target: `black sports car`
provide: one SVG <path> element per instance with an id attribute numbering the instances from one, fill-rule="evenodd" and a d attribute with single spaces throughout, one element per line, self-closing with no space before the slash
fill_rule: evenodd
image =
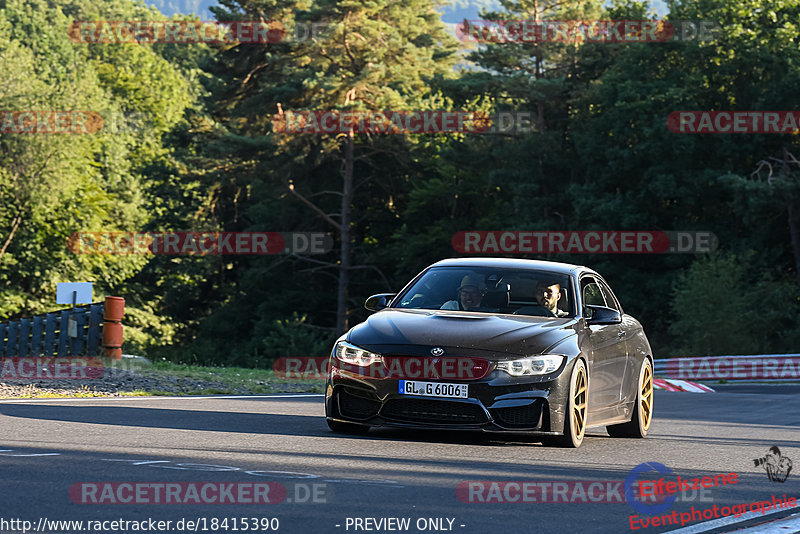
<path id="1" fill-rule="evenodd" d="M 399 294 L 378 294 L 367 299 L 365 308 L 377 312 L 341 337 L 332 350 L 326 390 L 326 418 L 331 429 L 338 432 L 364 432 L 373 426 L 383 426 L 534 433 L 542 442 L 578 448 L 587 427 L 604 425 L 614 437 L 645 437 L 653 415 L 653 355 L 640 322 L 625 313 L 605 280 L 590 268 L 554 262 L 491 258 L 481 259 L 467 258 L 442 260 L 421 271 Z"/>

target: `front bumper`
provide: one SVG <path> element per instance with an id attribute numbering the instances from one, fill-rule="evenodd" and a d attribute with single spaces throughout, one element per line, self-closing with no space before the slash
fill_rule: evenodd
<path id="1" fill-rule="evenodd" d="M 400 394 L 398 379 L 378 379 L 339 369 L 332 358 L 326 389 L 326 416 L 331 419 L 370 426 L 386 426 L 412 428 L 468 430 L 491 432 L 518 432 L 559 435 L 563 429 L 565 406 L 569 389 L 568 378 L 575 360 L 571 359 L 557 371 L 548 375 L 531 377 L 513 377 L 502 371 L 493 370 L 481 380 L 426 380 L 422 381 L 468 384 L 468 398 L 456 399 Z"/>

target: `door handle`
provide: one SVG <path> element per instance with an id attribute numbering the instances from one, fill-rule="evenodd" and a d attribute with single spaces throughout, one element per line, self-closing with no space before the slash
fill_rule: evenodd
<path id="1" fill-rule="evenodd" d="M 621 331 L 618 332 L 618 337 L 623 337 L 626 333 L 627 332 Z"/>

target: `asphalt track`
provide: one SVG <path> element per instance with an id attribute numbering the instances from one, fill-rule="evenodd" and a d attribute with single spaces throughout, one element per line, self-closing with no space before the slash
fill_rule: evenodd
<path id="1" fill-rule="evenodd" d="M 28 520 L 42 532 L 78 532 L 77 528 L 44 528 L 51 520 L 111 520 L 198 521 L 197 532 L 244 532 L 242 518 L 278 518 L 280 533 L 396 532 L 523 533 L 554 532 L 631 532 L 630 516 L 649 517 L 625 502 L 589 502 L 580 494 L 561 494 L 557 502 L 467 502 L 469 493 L 457 493 L 458 484 L 473 481 L 563 482 L 592 481 L 623 482 L 637 465 L 657 461 L 685 479 L 736 472 L 736 484 L 686 493 L 657 516 L 712 508 L 800 495 L 800 385 L 768 386 L 724 386 L 715 394 L 655 392 L 655 422 L 647 440 L 610 439 L 603 429 L 590 429 L 581 448 L 574 450 L 548 448 L 522 436 L 503 437 L 470 433 L 375 430 L 362 437 L 340 436 L 326 429 L 321 395 L 256 397 L 11 400 L 0 401 L 0 467 L 1 479 L 0 532 L 19 532 L 20 523 L 2 523 L 14 519 Z M 267 504 L 107 504 L 82 504 L 80 491 L 69 496 L 81 483 L 153 483 L 274 483 L 269 496 L 282 502 Z M 785 482 L 770 482 L 764 469 L 753 464 L 775 446 L 796 464 Z M 750 520 L 718 528 L 715 532 L 730 531 L 797 513 L 797 508 Z M 377 524 L 381 518 L 409 518 L 408 529 L 396 523 Z M 639 528 L 637 532 L 667 532 L 681 526 Z M 648 468 L 637 480 L 652 480 L 661 476 Z M 126 532 L 109 522 L 103 532 Z M 228 517 L 227 529 L 211 521 Z M 508 497 L 522 500 L 521 493 L 509 491 Z M 285 499 L 278 499 L 281 487 L 286 489 Z M 684 526 L 695 526 L 704 521 L 694 520 Z"/>

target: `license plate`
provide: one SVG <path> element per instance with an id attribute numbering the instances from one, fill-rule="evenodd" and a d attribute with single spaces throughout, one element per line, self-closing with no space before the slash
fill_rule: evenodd
<path id="1" fill-rule="evenodd" d="M 399 380 L 399 393 L 409 395 L 436 397 L 455 398 L 463 399 L 468 398 L 468 384 L 456 384 L 433 382 L 427 382 L 404 380 Z"/>

